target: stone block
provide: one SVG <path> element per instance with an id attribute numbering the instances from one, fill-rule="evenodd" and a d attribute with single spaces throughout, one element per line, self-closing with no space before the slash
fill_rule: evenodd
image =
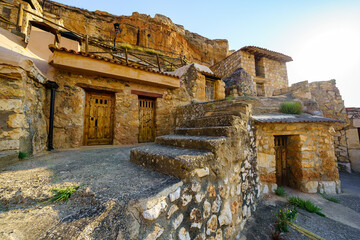
<path id="1" fill-rule="evenodd" d="M 319 192 L 327 194 L 336 194 L 337 192 L 337 185 L 335 181 L 323 181 L 319 182 Z"/>
<path id="2" fill-rule="evenodd" d="M 20 147 L 20 141 L 18 140 L 0 140 L 0 148 L 2 151 L 7 150 L 18 150 Z"/>
<path id="3" fill-rule="evenodd" d="M 351 164 L 351 168 L 355 171 L 358 172 L 360 172 L 360 149 L 349 149 L 349 156 Z"/>
<path id="4" fill-rule="evenodd" d="M 14 114 L 9 116 L 7 123 L 10 128 L 29 128 L 29 126 L 28 122 L 27 122 L 24 114 Z"/>
<path id="5" fill-rule="evenodd" d="M 302 183 L 301 188 L 300 186 L 301 191 L 309 193 L 316 193 L 318 190 L 319 182 L 317 181 L 307 181 L 309 182 Z"/>
<path id="6" fill-rule="evenodd" d="M 150 209 L 147 210 L 142 213 L 143 217 L 147 220 L 153 220 L 157 219 L 162 212 L 166 211 L 167 205 L 166 201 L 164 200 L 163 200 Z"/>
<path id="7" fill-rule="evenodd" d="M 359 138 L 358 134 L 358 130 L 356 129 L 350 129 L 346 130 L 346 137 L 347 143 L 349 148 L 356 148 L 356 147 L 360 148 Z"/>
<path id="8" fill-rule="evenodd" d="M 0 111 L 13 111 L 17 113 L 23 112 L 22 111 L 22 101 L 19 99 L 0 99 Z"/>

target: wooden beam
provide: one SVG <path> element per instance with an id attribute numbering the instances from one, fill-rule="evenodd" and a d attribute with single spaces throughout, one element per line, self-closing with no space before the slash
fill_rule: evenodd
<path id="1" fill-rule="evenodd" d="M 105 87 L 99 86 L 83 83 L 78 83 L 75 85 L 84 89 L 88 89 L 101 91 L 112 92 L 120 92 L 124 91 L 122 89 L 118 89 Z"/>
<path id="2" fill-rule="evenodd" d="M 147 92 L 135 90 L 131 90 L 131 94 L 133 94 L 143 96 L 157 98 L 162 98 L 163 96 L 162 94 L 154 93 Z"/>
<path id="3" fill-rule="evenodd" d="M 19 4 L 19 8 L 17 22 L 17 31 L 21 32 L 21 30 L 23 19 L 23 14 L 24 10 L 23 12 L 24 9 L 23 4 Z"/>

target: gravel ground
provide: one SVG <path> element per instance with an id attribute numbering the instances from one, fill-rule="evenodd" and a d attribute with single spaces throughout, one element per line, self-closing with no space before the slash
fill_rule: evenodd
<path id="1" fill-rule="evenodd" d="M 110 147 L 106 148 L 89 148 L 66 151 L 62 151 L 47 153 L 32 158 L 0 170 L 0 182 L 1 176 L 11 172 L 12 176 L 16 175 L 16 182 L 22 182 L 26 185 L 25 179 L 22 179 L 22 172 L 38 169 L 46 171 L 50 170 L 52 172 L 51 177 L 51 184 L 62 184 L 68 182 L 76 182 L 80 184 L 85 184 L 85 186 L 91 186 L 91 190 L 99 197 L 105 200 L 114 198 L 126 201 L 130 199 L 138 199 L 153 195 L 159 192 L 165 188 L 179 181 L 178 179 L 149 170 L 130 162 L 129 157 L 130 150 L 134 147 Z M 4 179 L 2 186 L 3 188 L 7 184 Z M 9 183 L 12 187 L 14 183 Z"/>
<path id="2" fill-rule="evenodd" d="M 129 153 L 132 147 L 102 147 L 101 149 L 89 148 L 45 153 L 17 163 L 0 170 L 0 238 L 5 240 L 18 239 L 36 240 L 41 239 L 84 239 L 91 234 L 92 238 L 99 239 L 118 239 L 129 239 L 134 232 L 132 227 L 136 225 L 135 217 L 128 212 L 128 207 L 139 199 L 143 199 L 155 195 L 165 189 L 181 180 L 149 170 L 129 162 Z M 83 184 L 85 185 L 72 194 L 68 202 L 45 202 L 53 196 L 51 189 L 56 188 L 63 188 L 69 186 L 75 186 Z"/>

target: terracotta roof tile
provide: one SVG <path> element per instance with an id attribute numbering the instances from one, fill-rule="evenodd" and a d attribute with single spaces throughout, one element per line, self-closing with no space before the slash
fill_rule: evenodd
<path id="1" fill-rule="evenodd" d="M 240 49 L 241 51 L 245 51 L 256 54 L 262 55 L 271 59 L 283 61 L 288 62 L 293 60 L 291 57 L 281 53 L 277 52 L 264 48 L 253 46 L 245 46 Z"/>
<path id="2" fill-rule="evenodd" d="M 169 73 L 161 72 L 143 67 L 135 66 L 131 64 L 126 63 L 116 60 L 101 56 L 83 52 L 78 52 L 74 50 L 69 50 L 63 47 L 59 48 L 54 47 L 56 46 L 50 45 L 49 47 L 52 52 L 57 51 L 65 52 L 90 58 L 100 60 L 107 62 L 124 66 L 127 66 L 132 68 L 139 69 L 145 71 L 159 74 L 167 76 L 177 78 L 181 78 L 177 76 Z"/>

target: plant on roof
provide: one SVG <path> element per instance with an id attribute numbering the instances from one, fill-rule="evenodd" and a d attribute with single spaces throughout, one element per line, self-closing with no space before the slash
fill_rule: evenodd
<path id="1" fill-rule="evenodd" d="M 76 186 L 72 186 L 64 188 L 54 188 L 51 190 L 54 194 L 54 196 L 49 200 L 43 203 L 50 202 L 67 201 L 71 196 L 73 193 L 77 191 L 80 187 L 84 186 L 84 184 L 83 184 Z"/>
<path id="2" fill-rule="evenodd" d="M 289 114 L 301 114 L 302 112 L 303 105 L 299 102 L 285 102 L 281 104 L 280 110 L 282 113 Z"/>

